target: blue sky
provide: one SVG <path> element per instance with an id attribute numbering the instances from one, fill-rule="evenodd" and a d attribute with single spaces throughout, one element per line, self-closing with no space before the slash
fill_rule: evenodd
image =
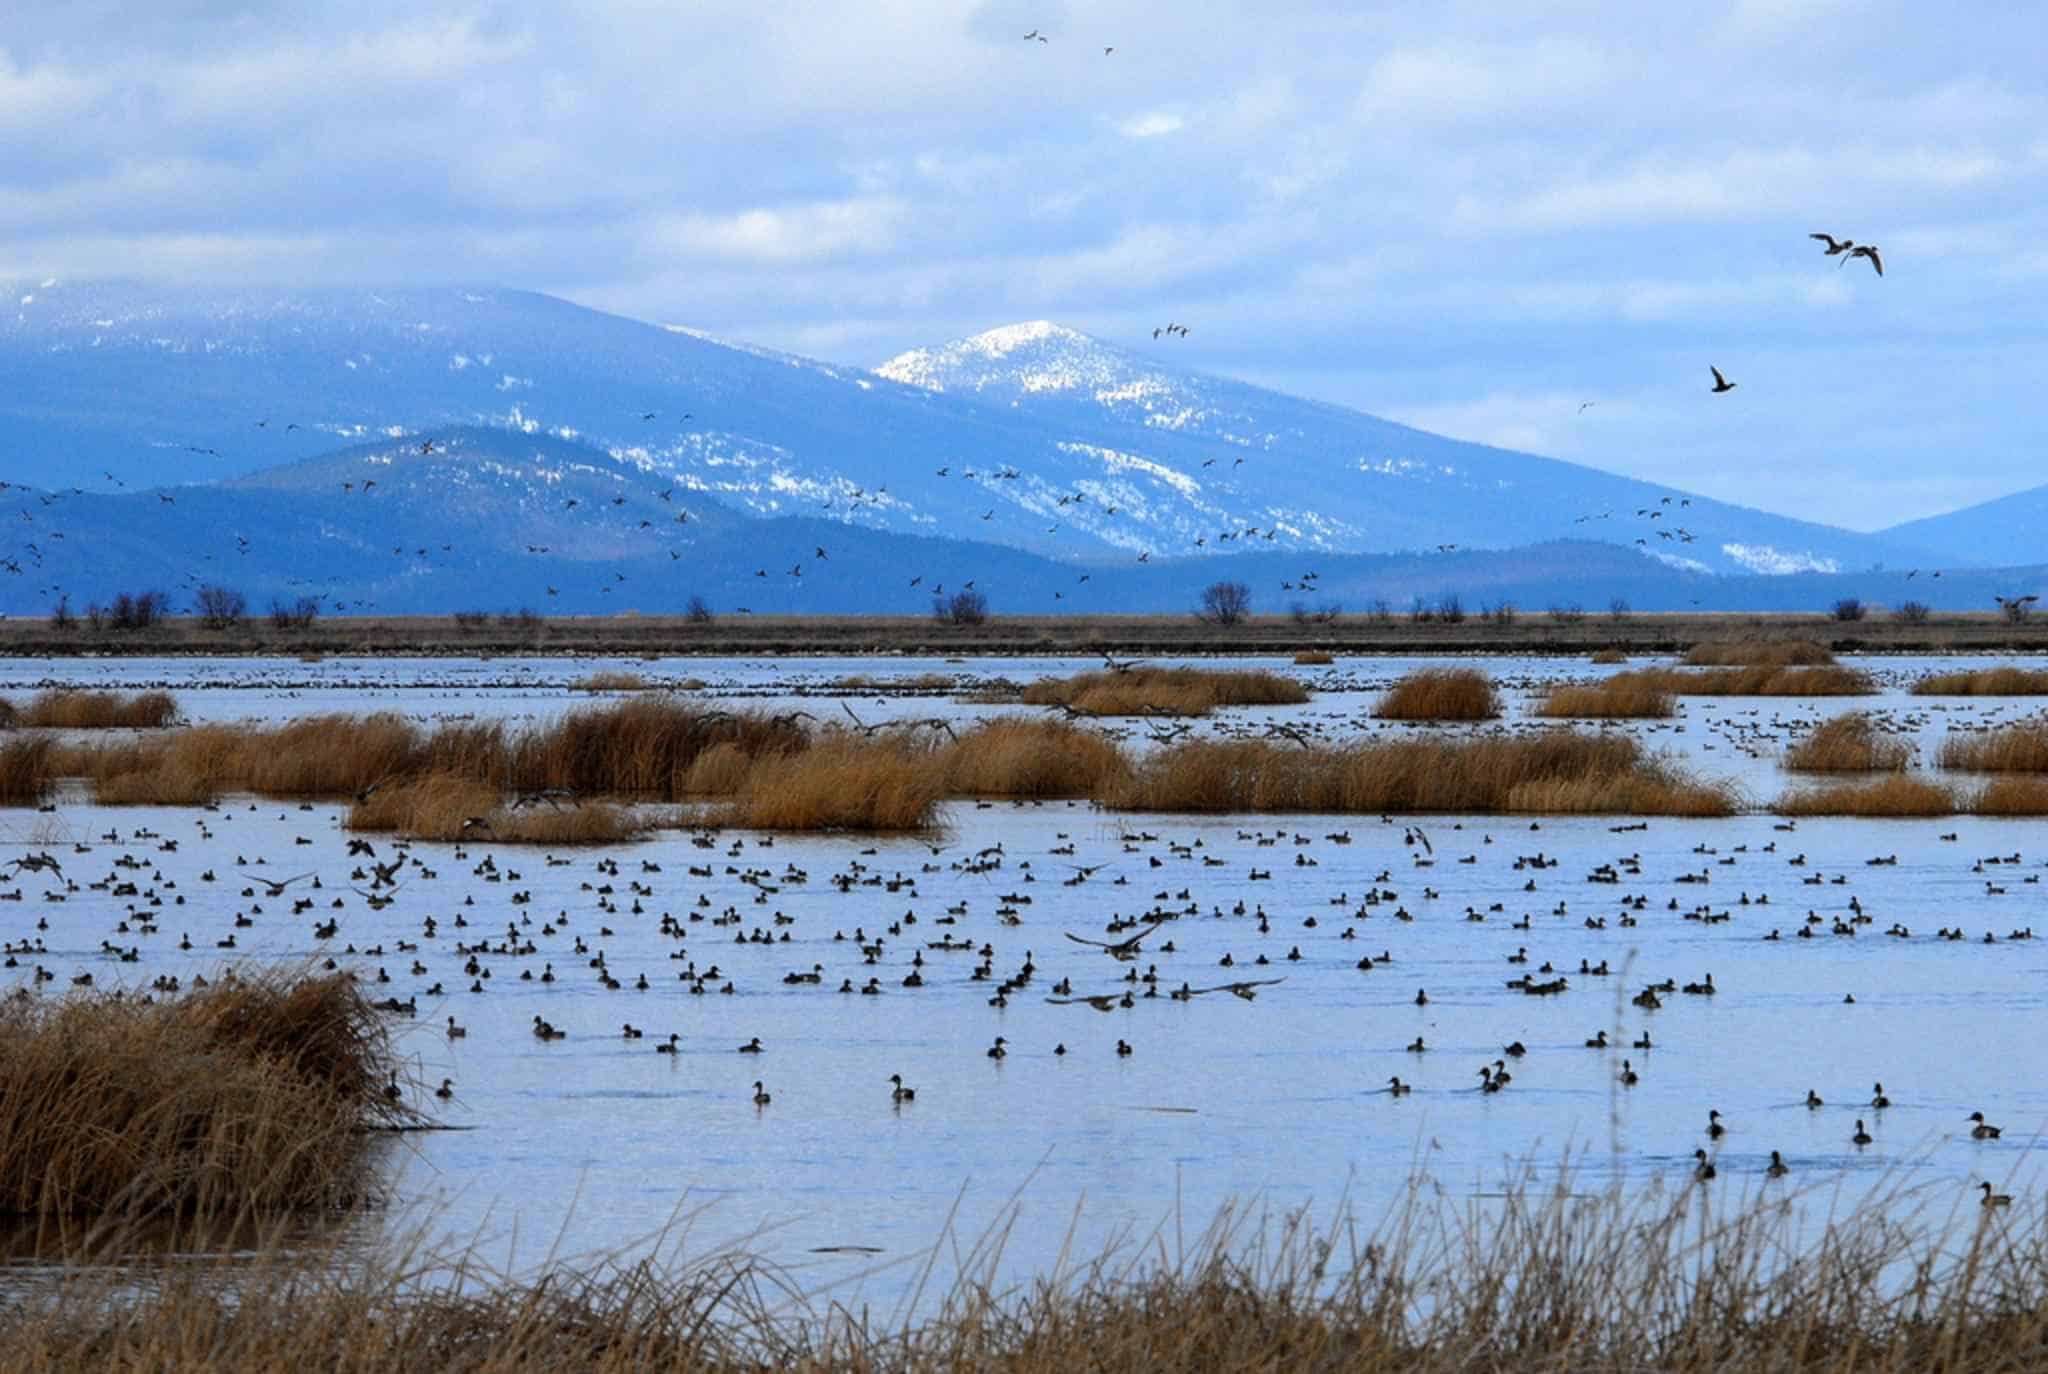
<path id="1" fill-rule="evenodd" d="M 1470 438 L 1533 450 L 1810 518 L 1872 529 L 2047 481 L 2048 87 L 2037 75 L 2048 19 L 2038 8 L 1799 0 L 1676 7 L 1628 3 L 1216 4 L 1195 0 L 918 0 L 822 6 L 719 0 L 589 0 L 578 5 L 26 1 L 0 36 L 0 278 L 124 276 L 195 282 L 499 284 L 550 291 L 598 307 L 856 364 L 1014 320 L 1050 318 L 1167 358 Z M 1887 275 L 1823 260 L 1810 229 L 1881 244 Z M 1168 319 L 1193 327 L 1168 349 L 1150 337 Z M 1708 395 L 1710 362 L 1739 384 L 1729 396 Z"/>

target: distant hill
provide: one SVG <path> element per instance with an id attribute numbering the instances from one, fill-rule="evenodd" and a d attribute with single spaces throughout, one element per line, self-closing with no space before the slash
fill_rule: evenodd
<path id="1" fill-rule="evenodd" d="M 60 283 L 9 287 L 12 312 L 0 317 L 0 477 L 46 489 L 109 495 L 166 485 L 182 506 L 199 484 L 250 477 L 352 447 L 462 429 L 578 444 L 662 487 L 675 483 L 741 518 L 798 517 L 856 530 L 994 545 L 1091 569 L 1266 551 L 1317 557 L 1515 548 L 1573 537 L 1605 541 L 1682 574 L 1778 574 L 1932 563 L 1936 555 L 1898 535 L 1870 536 L 1760 512 L 1554 460 L 1444 438 L 1361 413 L 1175 367 L 1166 340 L 1142 354 L 1039 321 L 896 357 L 873 372 L 835 366 L 584 309 L 543 295 L 505 290 L 227 290 Z M 554 508 L 532 501 L 495 507 L 488 533 L 511 547 L 634 548 L 607 523 L 580 532 Z M 423 518 L 392 542 L 440 543 Z"/>
<path id="2" fill-rule="evenodd" d="M 2024 564 L 2048 559 L 2048 486 L 2040 486 L 1945 514 L 1903 523 L 1883 532 L 1886 537 L 1935 550 L 1939 558 L 1963 565 Z"/>

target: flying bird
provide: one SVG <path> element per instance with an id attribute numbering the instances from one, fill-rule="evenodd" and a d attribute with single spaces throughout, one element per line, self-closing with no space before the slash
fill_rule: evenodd
<path id="1" fill-rule="evenodd" d="M 1726 380 L 1718 367 L 1709 366 L 1715 380 L 1712 392 L 1718 394 L 1735 389 L 1736 384 Z"/>
<path id="2" fill-rule="evenodd" d="M 1835 256 L 1851 252 L 1856 246 L 1853 240 L 1849 239 L 1836 240 L 1831 234 L 1817 232 L 1808 234 L 1810 238 L 1822 242 L 1826 245 L 1824 256 Z"/>
<path id="3" fill-rule="evenodd" d="M 1883 267 L 1878 247 L 1874 245 L 1859 245 L 1852 249 L 1849 258 L 1867 258 L 1871 263 L 1877 275 L 1883 276 Z M 1843 262 L 1844 266 L 1849 259 L 1845 258 Z"/>

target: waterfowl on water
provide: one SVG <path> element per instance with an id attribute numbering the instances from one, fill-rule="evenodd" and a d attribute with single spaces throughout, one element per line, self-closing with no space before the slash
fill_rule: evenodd
<path id="1" fill-rule="evenodd" d="M 992 1045 L 986 1052 L 986 1057 L 999 1060 L 1006 1056 L 1005 1046 L 1006 1042 L 1003 1037 L 997 1036 Z"/>
<path id="2" fill-rule="evenodd" d="M 1978 1186 L 1984 1191 L 1981 1206 L 1988 1208 L 1996 1208 L 2009 1207 L 2013 1200 L 2010 1194 L 1993 1193 L 1993 1184 L 1984 1181 Z"/>
<path id="3" fill-rule="evenodd" d="M 1707 1181 L 1715 1178 L 1717 1173 L 1715 1165 L 1708 1158 L 1704 1149 L 1696 1149 L 1695 1158 L 1697 1162 L 1694 1172 L 1694 1177 L 1700 1181 Z"/>
<path id="4" fill-rule="evenodd" d="M 1412 1085 L 1405 1084 L 1396 1076 L 1389 1078 L 1389 1094 L 1395 1096 L 1409 1095 L 1412 1091 Z"/>
<path id="5" fill-rule="evenodd" d="M 1601 1049 L 1609 1048 L 1605 1030 L 1601 1029 L 1594 1037 L 1587 1039 L 1584 1043 L 1586 1048 Z"/>
<path id="6" fill-rule="evenodd" d="M 1722 1138 L 1726 1133 L 1726 1129 L 1720 1122 L 1720 1113 L 1716 1110 L 1710 1110 L 1707 1131 L 1710 1139 L 1717 1140 Z"/>
<path id="7" fill-rule="evenodd" d="M 1856 1122 L 1856 1129 L 1852 1137 L 1852 1143 L 1859 1147 L 1866 1146 L 1872 1143 L 1873 1139 L 1867 1131 L 1863 1120 L 1859 1118 Z"/>
<path id="8" fill-rule="evenodd" d="M 760 1038 L 756 1036 L 747 1043 L 737 1048 L 739 1053 L 764 1053 Z"/>
<path id="9" fill-rule="evenodd" d="M 1882 1110 L 1890 1106 L 1891 1102 L 1884 1092 L 1881 1082 L 1876 1082 L 1874 1086 L 1874 1094 L 1869 1105 L 1875 1110 Z"/>
<path id="10" fill-rule="evenodd" d="M 1626 1087 L 1635 1086 L 1639 1081 L 1639 1076 L 1632 1068 L 1629 1060 L 1624 1059 L 1623 1066 L 1619 1079 L 1622 1085 Z"/>
<path id="11" fill-rule="evenodd" d="M 438 1099 L 449 1100 L 454 1096 L 452 1079 L 444 1078 L 440 1087 L 436 1090 L 435 1095 Z"/>
<path id="12" fill-rule="evenodd" d="M 465 1038 L 468 1034 L 467 1029 L 457 1024 L 453 1016 L 448 1016 L 446 1034 L 449 1039 Z"/>
<path id="13" fill-rule="evenodd" d="M 892 1101 L 898 1103 L 908 1102 L 914 1100 L 916 1095 L 915 1089 L 905 1086 L 902 1081 L 900 1074 L 892 1074 L 889 1080 L 892 1084 Z"/>
<path id="14" fill-rule="evenodd" d="M 672 1032 L 666 1041 L 658 1044 L 655 1048 L 657 1053 L 675 1055 L 679 1053 L 678 1047 L 679 1035 Z"/>
<path id="15" fill-rule="evenodd" d="M 1998 1139 L 2002 1133 L 2002 1128 L 1992 1125 L 1986 1121 L 1981 1111 L 1970 1113 L 1969 1119 L 1974 1123 L 1971 1132 L 1972 1138 L 1978 1140 Z"/>
<path id="16" fill-rule="evenodd" d="M 756 1080 L 753 1085 L 755 1090 L 752 1100 L 757 1107 L 763 1107 L 770 1103 L 771 1097 L 760 1080 Z"/>
<path id="17" fill-rule="evenodd" d="M 1784 1177 L 1790 1170 L 1782 1159 L 1779 1151 L 1774 1149 L 1771 1153 L 1771 1161 L 1765 1171 L 1768 1177 Z"/>
<path id="18" fill-rule="evenodd" d="M 1820 1109 L 1825 1103 L 1815 1091 L 1810 1088 L 1806 1096 L 1805 1105 L 1809 1110 Z"/>

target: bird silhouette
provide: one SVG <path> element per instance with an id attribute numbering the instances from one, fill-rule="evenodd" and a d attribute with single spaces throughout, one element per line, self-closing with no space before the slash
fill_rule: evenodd
<path id="1" fill-rule="evenodd" d="M 1733 390 L 1737 384 L 1728 381 L 1718 368 L 1709 365 L 1715 381 L 1712 392 L 1717 394 Z"/>

